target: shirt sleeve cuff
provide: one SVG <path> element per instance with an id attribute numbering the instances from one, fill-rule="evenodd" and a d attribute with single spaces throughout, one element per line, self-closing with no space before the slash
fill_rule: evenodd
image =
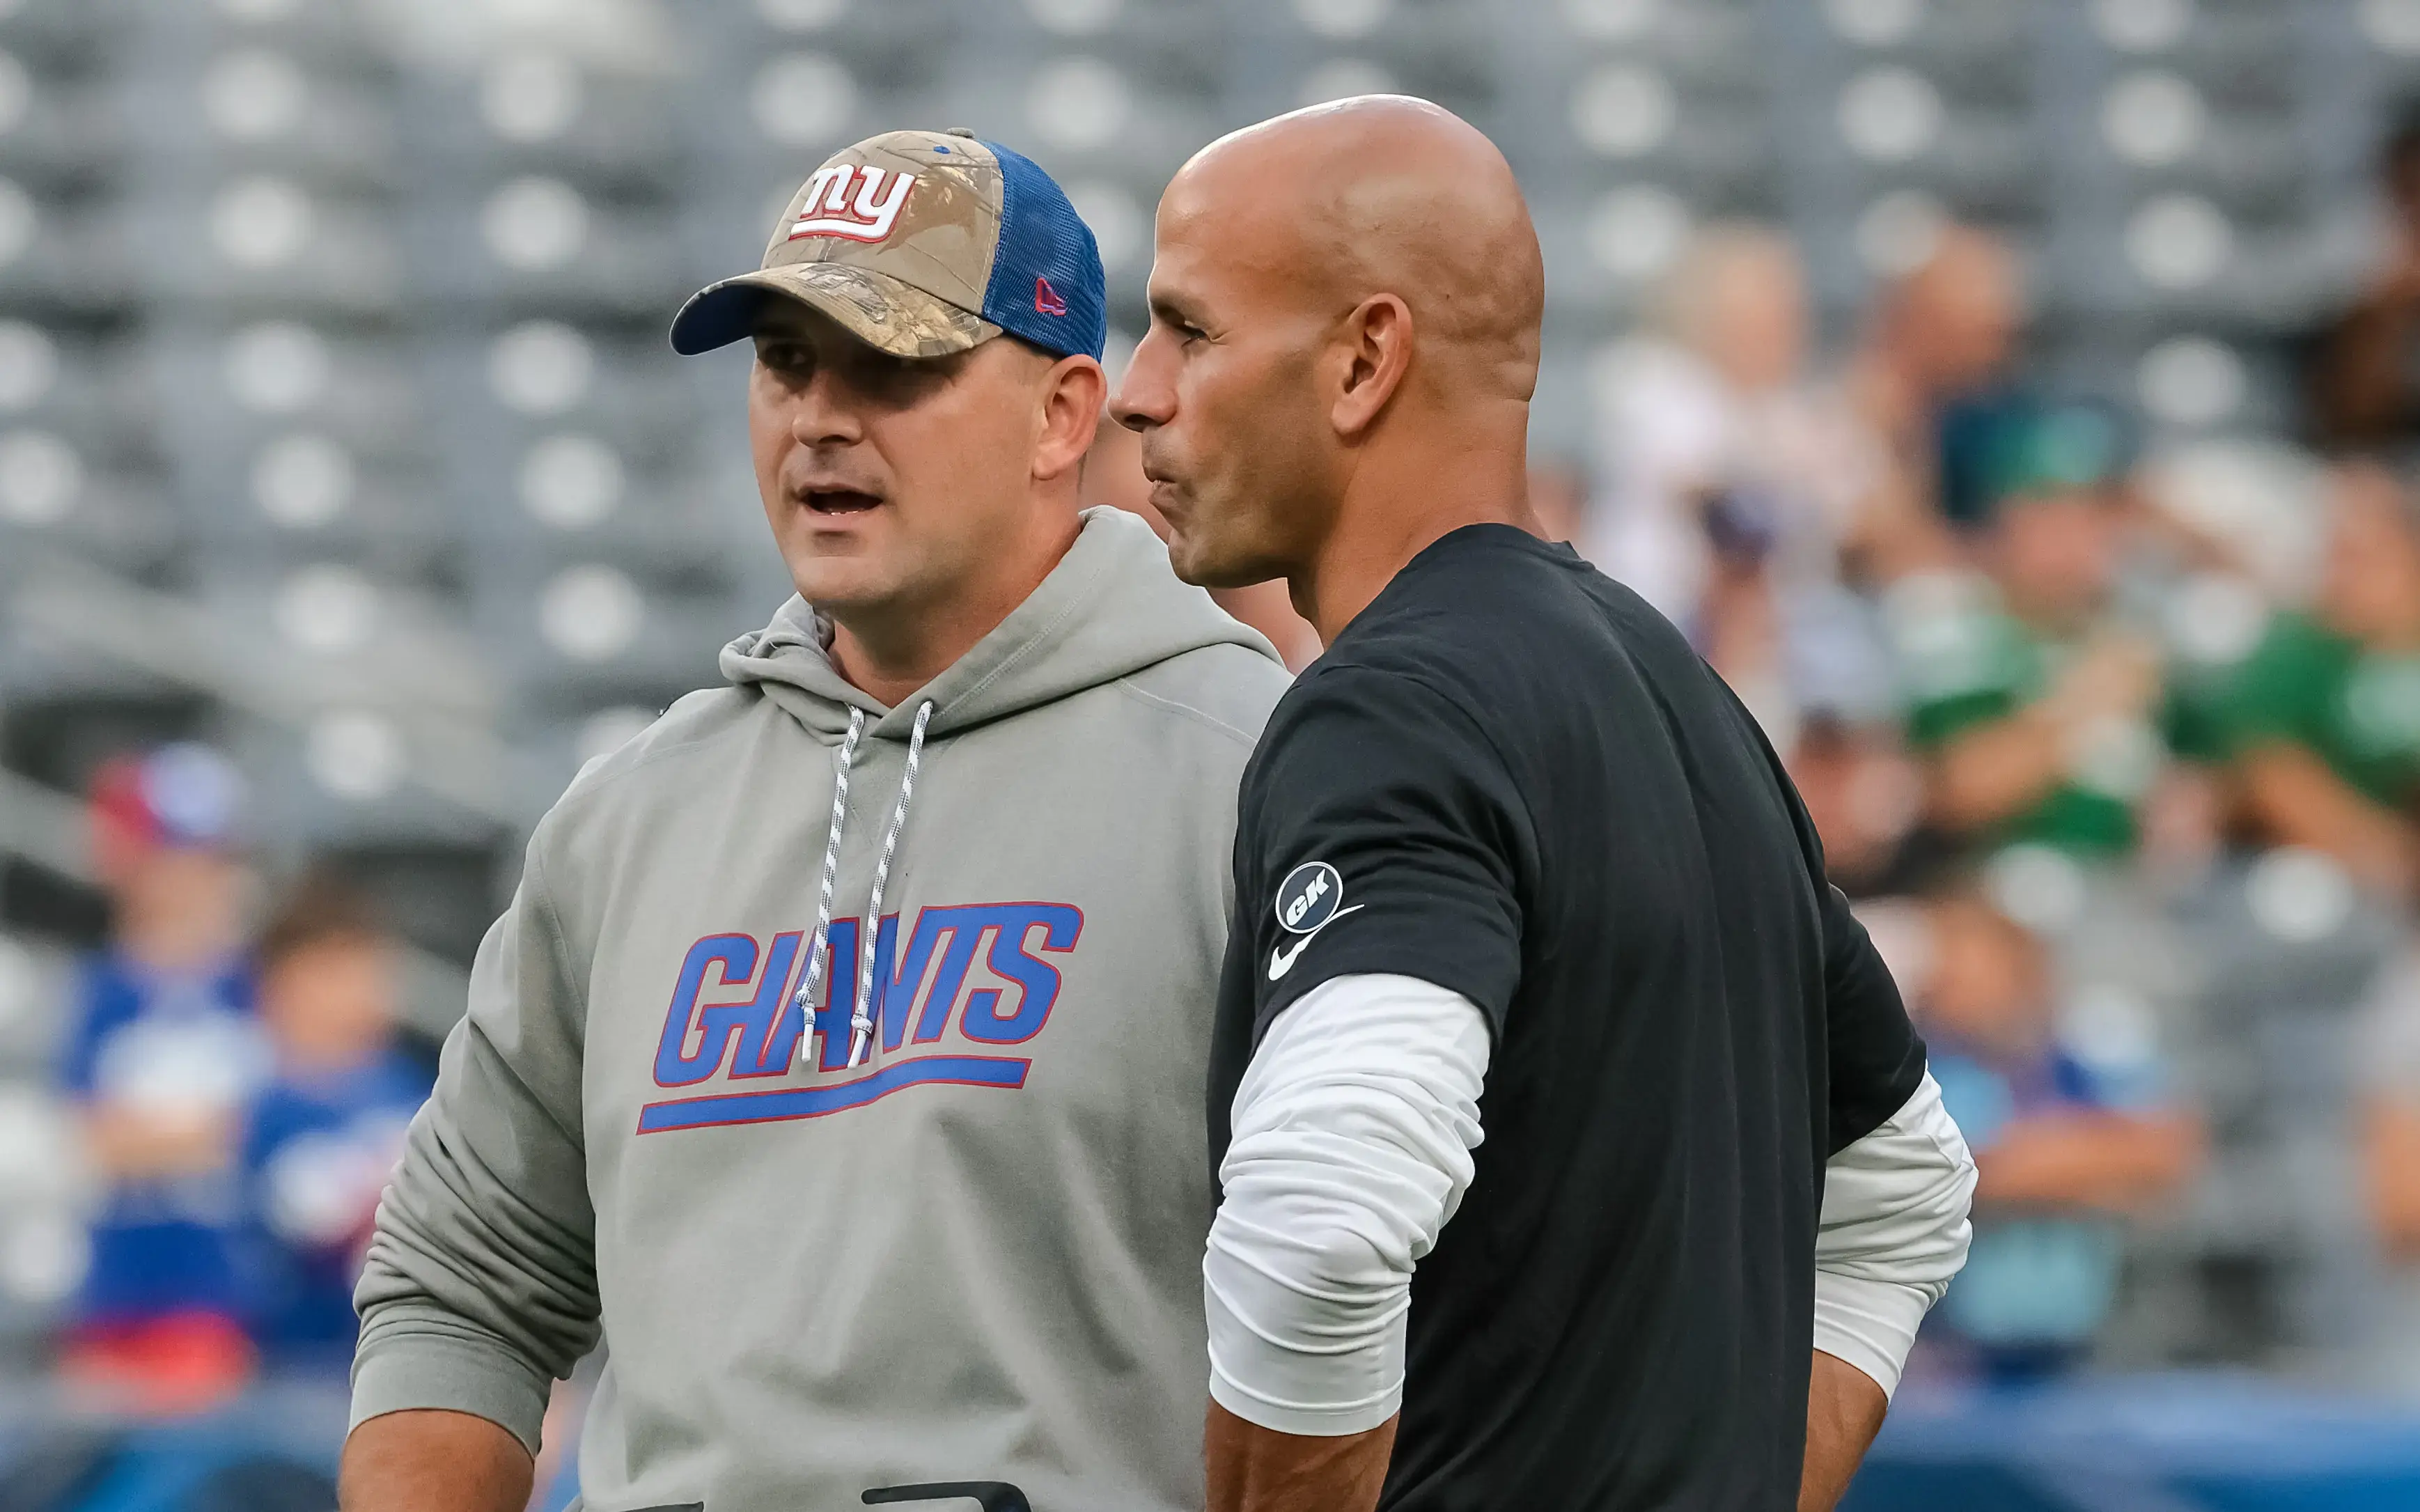
<path id="1" fill-rule="evenodd" d="M 1842 1360 L 1871 1378 L 1884 1390 L 1886 1399 L 1894 1395 L 1917 1330 L 1931 1302 L 1931 1289 L 1920 1285 L 1874 1280 L 1819 1270 L 1816 1273 L 1813 1348 Z"/>
<path id="2" fill-rule="evenodd" d="M 542 1426 L 551 1391 L 551 1380 L 498 1345 L 458 1336 L 414 1333 L 365 1338 L 354 1361 L 349 1431 L 373 1417 L 409 1410 L 447 1410 L 485 1418 L 513 1434 L 534 1456 L 539 1450 Z"/>
<path id="3" fill-rule="evenodd" d="M 1280 1402 L 1249 1392 L 1215 1367 L 1215 1361 L 1208 1386 L 1211 1398 L 1231 1414 L 1265 1429 L 1303 1437 L 1345 1437 L 1377 1428 L 1395 1416 L 1401 1407 L 1402 1395 L 1400 1387 L 1373 1401 L 1334 1408 Z"/>

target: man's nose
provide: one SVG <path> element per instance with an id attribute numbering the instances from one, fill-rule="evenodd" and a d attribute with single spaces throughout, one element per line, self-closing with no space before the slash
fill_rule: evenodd
<path id="1" fill-rule="evenodd" d="M 829 366 L 818 369 L 797 394 L 790 414 L 790 429 L 795 442 L 808 447 L 838 444 L 852 444 L 862 439 L 862 426 L 849 393 Z"/>
<path id="2" fill-rule="evenodd" d="M 1152 427 L 1167 423 L 1174 412 L 1174 390 L 1165 372 L 1163 340 L 1157 333 L 1147 333 L 1130 359 L 1125 377 L 1109 401 L 1109 414 L 1119 425 L 1140 433 Z"/>

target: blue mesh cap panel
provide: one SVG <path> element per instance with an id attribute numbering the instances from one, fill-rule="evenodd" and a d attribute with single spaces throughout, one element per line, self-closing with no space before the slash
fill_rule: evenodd
<path id="1" fill-rule="evenodd" d="M 1106 279 L 1094 237 L 1054 179 L 1028 158 L 996 143 L 984 142 L 997 156 L 1003 178 L 1000 239 L 982 312 L 985 319 L 1032 344 L 1061 354 L 1102 355 L 1106 335 Z M 1052 304 L 1063 306 L 1063 314 L 1049 313 Z"/>

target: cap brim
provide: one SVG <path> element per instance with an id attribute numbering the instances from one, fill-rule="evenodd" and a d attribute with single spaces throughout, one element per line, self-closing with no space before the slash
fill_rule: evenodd
<path id="1" fill-rule="evenodd" d="M 909 359 L 937 357 L 967 351 L 1001 334 L 1001 327 L 887 273 L 834 262 L 803 262 L 765 269 L 715 283 L 691 297 L 675 318 L 669 335 L 675 351 L 694 355 L 752 336 L 762 300 L 769 294 L 793 299 L 830 318 L 858 339 L 890 355 Z"/>

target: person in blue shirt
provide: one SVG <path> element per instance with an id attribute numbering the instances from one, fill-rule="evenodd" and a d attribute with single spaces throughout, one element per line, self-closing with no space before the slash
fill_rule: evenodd
<path id="1" fill-rule="evenodd" d="M 432 1084 L 429 1068 L 397 1049 L 395 1031 L 398 972 L 396 946 L 361 898 L 332 878 L 307 879 L 266 927 L 256 950 L 260 1016 L 273 1050 L 274 1071 L 251 1106 L 242 1132 L 240 1157 L 259 1283 L 252 1312 L 253 1335 L 271 1368 L 346 1368 L 357 1335 L 351 1294 L 381 1191 L 402 1149 L 406 1130 Z"/>
<path id="2" fill-rule="evenodd" d="M 243 943 L 250 880 L 234 846 L 241 784 L 224 759 L 200 745 L 180 744 L 105 762 L 91 781 L 89 811 L 96 859 L 114 905 L 110 942 L 83 964 L 61 1073 L 62 1087 L 78 1107 L 89 1159 L 102 1185 L 101 1207 L 90 1228 L 91 1258 L 61 1350 L 66 1373 L 143 1408 L 168 1410 L 205 1404 L 240 1386 L 252 1370 L 251 1351 L 240 1325 L 244 1290 L 237 1251 L 241 1208 L 233 1157 L 240 1113 L 268 1070 L 268 1051 L 253 1014 L 253 980 Z"/>
<path id="3" fill-rule="evenodd" d="M 2083 1360 L 2115 1303 L 2123 1256 L 2125 1220 L 2176 1192 L 2200 1166 L 2203 1139 L 2197 1120 L 2169 1104 L 2160 1065 L 2149 1052 L 2120 1064 L 2104 1053 L 2088 1059 L 2060 1041 L 2055 1020 L 2053 973 L 2040 940 L 1979 896 L 1957 892 L 1925 905 L 1928 943 L 1916 1014 L 1945 1105 L 1967 1140 L 1978 1169 L 1972 1245 L 1965 1269 L 1932 1317 L 1931 1342 L 1981 1376 L 1999 1381 L 2027 1381 L 2064 1372 Z"/>

